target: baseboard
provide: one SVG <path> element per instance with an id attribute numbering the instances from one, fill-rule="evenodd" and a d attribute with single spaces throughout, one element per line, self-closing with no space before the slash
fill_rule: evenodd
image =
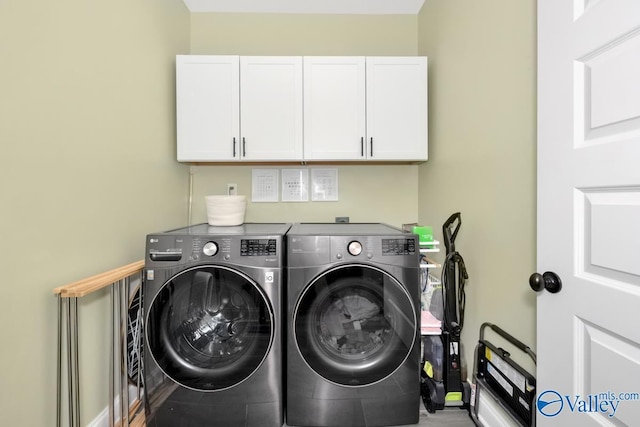
<path id="1" fill-rule="evenodd" d="M 107 406 L 86 426 L 89 427 L 110 427 L 109 418 L 109 407 Z M 129 406 L 130 410 L 138 401 L 138 390 L 136 386 L 129 385 Z M 120 403 L 120 397 L 116 396 L 114 403 L 114 411 L 118 412 Z M 115 419 L 114 425 L 120 422 L 119 416 Z"/>

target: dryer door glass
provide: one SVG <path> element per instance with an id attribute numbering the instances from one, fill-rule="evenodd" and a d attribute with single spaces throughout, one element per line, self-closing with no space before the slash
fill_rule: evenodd
<path id="1" fill-rule="evenodd" d="M 366 385 L 382 380 L 399 368 L 409 355 L 416 341 L 418 326 L 416 309 L 404 287 L 394 278 L 381 270 L 368 266 L 354 265 L 336 268 L 321 275 L 308 286 L 297 303 L 294 315 L 294 332 L 298 348 L 306 363 L 322 377 L 335 383 L 348 386 Z"/>
<path id="2" fill-rule="evenodd" d="M 256 283 L 240 272 L 219 266 L 201 266 L 178 274 L 166 283 L 151 304 L 147 318 L 147 340 L 152 356 L 166 375 L 185 387 L 205 391 L 211 391 L 229 388 L 243 381 L 258 369 L 268 353 L 274 334 L 273 312 L 267 299 Z"/>

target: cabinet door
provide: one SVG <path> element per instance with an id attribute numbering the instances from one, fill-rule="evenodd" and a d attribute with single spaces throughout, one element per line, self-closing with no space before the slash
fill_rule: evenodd
<path id="1" fill-rule="evenodd" d="M 365 130 L 365 57 L 304 57 L 304 160 L 358 160 L 367 158 L 364 150 Z"/>
<path id="2" fill-rule="evenodd" d="M 303 148 L 302 89 L 302 57 L 256 57 L 240 57 L 240 86 L 241 142 L 240 146 L 241 160 L 253 161 L 302 160 Z"/>
<path id="3" fill-rule="evenodd" d="M 238 158 L 239 152 L 234 143 L 239 145 L 239 56 L 177 55 L 176 60 L 177 155 L 178 161 L 192 161 L 233 160 Z"/>
<path id="4" fill-rule="evenodd" d="M 427 57 L 367 57 L 366 62 L 367 84 L 367 155 L 369 160 L 427 160 Z"/>

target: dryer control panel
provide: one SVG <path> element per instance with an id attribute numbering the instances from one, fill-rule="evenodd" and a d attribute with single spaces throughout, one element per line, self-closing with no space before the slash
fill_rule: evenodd
<path id="1" fill-rule="evenodd" d="M 415 236 L 409 237 L 397 236 L 332 236 L 330 240 L 330 261 L 359 261 L 382 262 L 394 265 L 417 265 L 419 253 Z M 302 238 L 312 242 L 317 240 L 307 237 Z"/>
<path id="2" fill-rule="evenodd" d="M 415 254 L 416 250 L 416 243 L 414 238 L 391 238 L 387 239 L 382 239 L 382 256 L 397 255 L 411 255 Z"/>

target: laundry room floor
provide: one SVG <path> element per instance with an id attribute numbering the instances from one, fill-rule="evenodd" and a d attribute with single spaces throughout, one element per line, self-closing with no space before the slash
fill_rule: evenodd
<path id="1" fill-rule="evenodd" d="M 419 422 L 416 426 L 433 427 L 471 427 L 476 426 L 470 417 L 468 410 L 457 408 L 447 408 L 443 410 L 439 410 L 432 414 L 430 413 L 421 405 Z"/>
<path id="2" fill-rule="evenodd" d="M 447 408 L 443 410 L 439 410 L 432 414 L 427 411 L 421 403 L 420 410 L 420 416 L 418 424 L 413 424 L 399 427 L 474 427 L 475 425 L 471 418 L 470 418 L 468 410 L 465 410 L 457 408 Z M 285 423 L 284 427 L 288 427 Z"/>
<path id="3" fill-rule="evenodd" d="M 469 416 L 469 413 L 465 410 L 454 408 L 449 408 L 430 414 L 421 404 L 420 412 L 420 416 L 418 424 L 408 425 L 399 427 L 474 427 L 475 425 Z M 142 427 L 145 425 L 143 413 L 132 421 L 130 425 L 132 427 Z M 287 427 L 286 423 L 283 427 Z"/>
<path id="4" fill-rule="evenodd" d="M 473 427 L 475 426 L 469 415 L 468 411 L 456 408 L 449 408 L 430 414 L 421 403 L 420 412 L 420 416 L 418 424 L 403 426 L 398 427 Z M 144 418 L 144 413 L 141 413 L 131 422 L 130 427 L 144 427 L 145 423 Z M 286 424 L 282 427 L 288 427 Z"/>

